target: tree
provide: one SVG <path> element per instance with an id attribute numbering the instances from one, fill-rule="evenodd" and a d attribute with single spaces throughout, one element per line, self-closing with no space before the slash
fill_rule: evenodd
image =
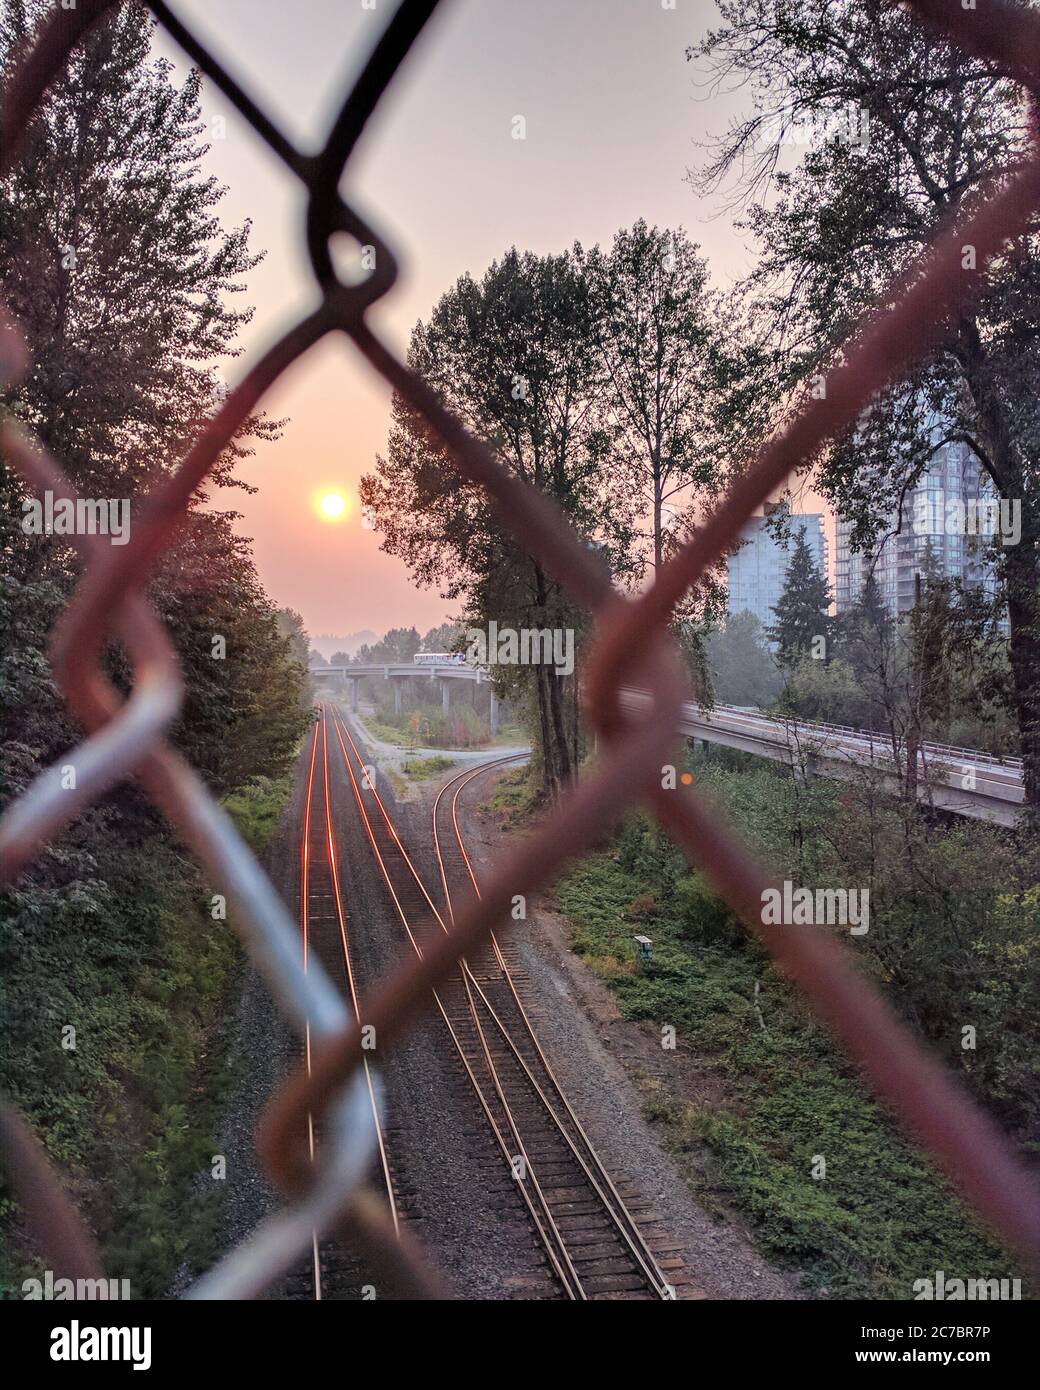
<path id="1" fill-rule="evenodd" d="M 415 627 L 407 628 L 390 629 L 379 642 L 371 645 L 365 644 L 357 651 L 356 662 L 363 664 L 396 664 L 410 662 L 415 654 L 419 651 L 421 643 L 420 635 Z"/>
<path id="2" fill-rule="evenodd" d="M 894 622 L 887 606 L 884 601 L 874 573 L 870 571 L 865 578 L 861 592 L 855 603 L 836 621 L 835 630 L 850 647 L 862 642 L 875 640 L 884 643 L 891 641 L 894 629 Z"/>
<path id="3" fill-rule="evenodd" d="M 922 25 L 903 8 L 839 0 L 726 0 L 722 23 L 696 50 L 721 84 L 739 80 L 752 95 L 750 112 L 732 123 L 695 179 L 699 186 L 714 186 L 736 169 L 741 196 L 756 199 L 745 220 L 764 250 L 748 286 L 759 297 L 761 324 L 778 349 L 778 390 L 790 389 L 829 366 L 863 311 L 879 303 L 891 277 L 930 241 L 940 223 L 962 221 L 984 181 L 1005 174 L 1024 152 L 1029 137 L 1026 104 L 1011 80 Z M 1040 442 L 1035 409 L 1040 363 L 1040 262 L 1035 218 L 1028 235 L 984 270 L 977 299 L 956 312 L 941 346 L 902 383 L 882 395 L 848 438 L 822 456 L 816 484 L 856 525 L 864 545 L 937 449 L 956 440 L 974 450 L 1000 497 L 1021 506 L 1021 540 L 998 553 L 1010 627 L 1011 692 L 1023 756 L 1027 802 L 1040 805 Z M 786 156 L 797 133 L 816 134 L 792 168 Z M 962 263 L 971 270 L 975 249 L 965 244 Z"/>
<path id="4" fill-rule="evenodd" d="M 422 650 L 429 652 L 448 652 L 464 650 L 464 643 L 465 630 L 459 624 L 449 621 L 430 629 L 422 639 Z"/>
<path id="5" fill-rule="evenodd" d="M 311 709 L 306 657 L 308 646 L 306 632 L 293 628 L 293 638 L 285 632 L 285 610 L 276 610 L 263 591 L 246 540 L 234 534 L 229 516 L 198 511 L 183 526 L 178 545 L 164 558 L 151 587 L 152 600 L 176 646 L 186 687 L 185 703 L 172 732 L 174 740 L 217 795 L 225 795 L 257 775 L 279 777 L 290 767 Z"/>
<path id="6" fill-rule="evenodd" d="M 862 710 L 856 723 L 865 728 L 879 728 L 891 723 L 891 710 L 888 694 L 893 686 L 894 671 L 898 661 L 895 623 L 883 600 L 873 572 L 869 572 L 858 600 L 835 620 L 833 631 L 835 653 L 848 665 L 862 693 Z M 846 719 L 835 722 L 855 722 Z"/>
<path id="7" fill-rule="evenodd" d="M 992 689 L 987 678 L 987 648 L 995 618 L 992 602 L 976 586 L 965 586 L 962 581 L 944 576 L 928 555 L 925 573 L 918 576 L 916 601 L 906 620 L 907 670 L 907 739 L 915 748 L 924 738 L 947 737 L 955 704 L 967 687 L 972 705 L 979 709 Z M 908 759 L 908 775 L 915 775 L 915 763 Z"/>
<path id="8" fill-rule="evenodd" d="M 27 340 L 33 370 L 4 398 L 4 408 L 45 439 L 84 496 L 129 498 L 132 531 L 135 499 L 176 465 L 200 421 L 219 403 L 223 389 L 213 361 L 237 354 L 235 336 L 252 311 L 231 307 L 244 275 L 258 262 L 247 250 L 248 228 L 222 232 L 214 212 L 223 190 L 203 174 L 198 74 L 190 74 L 179 89 L 171 85 L 171 64 L 149 58 L 151 22 L 142 6 L 131 2 L 89 32 L 30 123 L 24 153 L 0 187 L 0 289 Z M 177 733 L 220 790 L 283 761 L 295 742 L 300 691 L 270 624 L 271 612 L 245 545 L 232 534 L 233 513 L 203 509 L 201 491 L 151 586 L 152 600 L 168 620 L 188 682 L 188 699 Z M 76 738 L 47 673 L 46 644 L 50 626 L 76 580 L 79 559 L 62 537 L 27 535 L 21 525 L 24 484 L 0 462 L 0 557 L 5 584 L 28 619 L 11 636 L 18 667 L 41 678 L 17 681 L 4 702 L 4 748 L 21 750 L 10 769 L 11 791 Z M 9 75 L 48 5 L 8 0 L 0 17 L 0 71 Z M 217 485 L 235 485 L 231 469 L 251 450 L 248 441 L 275 435 L 278 423 L 255 419 L 217 461 Z M 273 743 L 265 743 L 263 719 L 245 734 L 250 699 L 255 713 L 267 705 Z M 129 678 L 124 658 L 114 649 L 109 658 L 112 674 L 125 687 Z M 226 658 L 213 659 L 215 635 L 225 644 Z M 287 701 L 279 716 L 269 701 Z M 227 744 L 234 733 L 237 761 Z"/>
<path id="9" fill-rule="evenodd" d="M 247 251 L 248 225 L 225 233 L 214 215 L 223 190 L 201 171 L 203 125 L 198 108 L 200 77 L 192 71 L 178 90 L 170 82 L 171 64 L 148 58 L 152 25 L 142 6 L 130 2 L 86 34 L 31 122 L 22 154 L 0 189 L 0 288 L 28 343 L 33 369 L 4 404 L 43 438 L 88 497 L 134 497 L 175 466 L 201 421 L 221 400 L 223 387 L 212 365 L 221 356 L 236 356 L 235 335 L 253 311 L 233 307 L 244 276 L 260 259 Z M 53 8 L 35 0 L 7 0 L 0 21 L 0 54 L 6 79 L 24 51 L 34 23 Z M 254 420 L 219 460 L 212 478 L 219 485 L 231 485 L 233 464 L 249 452 L 244 440 L 274 435 L 276 423 Z M 5 514 L 21 515 L 19 482 L 5 474 Z M 59 560 L 61 547 L 22 548 L 37 563 L 43 550 Z"/>
<path id="10" fill-rule="evenodd" d="M 491 266 L 479 284 L 466 274 L 440 299 L 429 321 L 413 330 L 408 360 L 468 429 L 494 449 L 503 465 L 557 502 L 581 535 L 601 545 L 604 562 L 616 571 L 633 571 L 632 500 L 616 491 L 614 473 L 606 467 L 608 436 L 602 421 L 602 378 L 587 285 L 571 255 L 538 257 L 512 250 Z M 579 638 L 586 620 L 537 558 L 512 538 L 481 490 L 464 481 L 405 401 L 396 397 L 387 454 L 361 482 L 360 493 L 383 534 L 382 549 L 403 559 L 421 585 L 438 585 L 445 600 L 462 599 L 465 625 L 569 630 Z M 555 795 L 576 769 L 576 724 L 568 715 L 563 678 L 548 661 L 525 667 L 497 665 L 492 670 L 500 692 L 531 712 L 545 793 Z"/>
<path id="11" fill-rule="evenodd" d="M 222 232 L 216 215 L 221 189 L 203 174 L 198 76 L 172 85 L 170 64 L 150 58 L 151 20 L 137 3 L 119 7 L 86 34 L 32 118 L 24 154 L 0 186 L 0 295 L 13 308 L 33 363 L 26 378 L 0 400 L 0 409 L 39 433 L 86 497 L 129 500 L 132 532 L 138 497 L 178 464 L 187 442 L 224 395 L 217 361 L 236 352 L 236 333 L 251 311 L 233 308 L 243 277 L 256 261 L 247 248 L 247 228 Z M 191 1117 L 232 958 L 226 922 L 209 917 L 209 891 L 135 781 L 125 782 L 89 807 L 40 854 L 0 899 L 0 1087 L 13 1095 L 71 1174 L 103 1241 L 113 1236 L 113 1212 L 127 1221 L 137 1248 L 116 1266 L 157 1297 L 174 1276 L 160 1268 L 166 1249 L 135 1204 L 144 1181 L 153 1183 L 152 1201 L 170 1203 L 176 1174 L 192 1149 Z M 202 506 L 202 490 L 183 519 L 175 543 L 159 560 L 147 594 L 170 633 L 185 677 L 185 703 L 171 735 L 219 796 L 258 774 L 278 775 L 289 766 L 301 730 L 303 673 L 280 634 L 233 513 Z M 46 658 L 48 636 L 77 579 L 80 560 L 62 536 L 25 534 L 21 478 L 0 462 L 0 798 L 7 803 L 84 733 L 67 714 Z M 0 74 L 6 87 L 36 23 L 55 10 L 41 0 L 4 0 L 0 9 Z M 276 422 L 253 420 L 217 462 L 218 487 L 234 483 L 232 466 L 249 452 L 250 442 L 276 434 Z M 103 1044 L 56 1063 L 54 1018 L 74 1019 Z M 125 692 L 132 675 L 123 647 L 113 642 L 104 654 L 106 671 Z M 17 1240 L 19 1215 L 6 1189 L 0 1193 L 0 1219 Z M 155 1166 L 163 1171 L 161 1196 L 154 1193 Z"/>
<path id="12" fill-rule="evenodd" d="M 248 227 L 223 233 L 213 212 L 223 191 L 203 173 L 197 73 L 173 88 L 169 63 L 149 59 L 151 23 L 142 6 L 130 3 L 88 33 L 31 121 L 23 155 L 0 187 L 0 289 L 27 340 L 33 369 L 4 399 L 5 408 L 44 439 L 86 497 L 129 498 L 132 531 L 134 500 L 176 464 L 201 420 L 220 402 L 223 389 L 213 364 L 217 356 L 236 356 L 235 336 L 252 311 L 232 307 L 243 277 L 258 261 L 247 250 Z M 230 593 L 221 634 L 233 650 L 235 624 L 269 612 L 248 558 L 230 535 L 232 515 L 201 511 L 202 492 L 163 567 L 166 584 L 153 582 L 153 596 L 172 615 L 182 663 L 234 708 L 235 691 L 221 682 L 231 669 L 211 659 L 212 633 L 196 624 L 213 585 Z M 62 537 L 26 535 L 20 524 L 25 485 L 0 463 L 0 544 L 4 577 L 34 614 L 16 635 L 22 666 L 46 669 L 45 647 L 50 622 L 75 581 L 79 560 Z M 50 760 L 74 738 L 51 687 L 46 719 L 27 704 L 5 701 L 5 745 L 31 748 L 33 766 Z M 7 78 L 49 5 L 8 0 L 0 17 L 0 65 Z M 251 451 L 248 440 L 274 437 L 278 423 L 255 419 L 219 458 L 214 479 L 219 486 L 233 485 L 232 467 Z M 219 766 L 227 733 L 217 720 L 202 765 Z M 191 597 L 184 591 L 190 575 L 202 588 Z M 197 746 L 207 726 L 194 728 Z"/>
<path id="13" fill-rule="evenodd" d="M 848 663 L 839 657 L 827 662 L 816 660 L 806 653 L 795 651 L 786 666 L 784 684 L 778 706 L 783 714 L 809 720 L 822 721 L 858 728 L 868 727 L 870 708 L 869 700 Z"/>
<path id="14" fill-rule="evenodd" d="M 768 637 L 777 644 L 781 663 L 789 664 L 803 655 L 826 658 L 826 644 L 830 634 L 832 622 L 828 611 L 831 600 L 829 586 L 806 540 L 806 530 L 804 526 L 798 530 L 782 593 L 773 611 L 777 622 L 766 629 Z"/>
<path id="15" fill-rule="evenodd" d="M 576 250 L 577 259 L 587 279 L 592 303 L 595 335 L 609 387 L 605 402 L 616 432 L 612 444 L 632 487 L 648 497 L 651 514 L 650 550 L 654 571 L 661 567 L 668 533 L 673 531 L 678 512 L 669 502 L 690 488 L 718 487 L 722 464 L 712 431 L 714 395 L 719 390 L 720 348 L 717 337 L 722 297 L 709 289 L 707 265 L 683 231 L 651 228 L 641 219 L 629 230 L 618 231 L 609 252 Z"/>
<path id="16" fill-rule="evenodd" d="M 312 659 L 309 639 L 302 616 L 295 610 L 285 607 L 276 610 L 275 619 L 279 634 L 286 639 L 293 659 L 306 669 Z"/>
<path id="17" fill-rule="evenodd" d="M 407 629 L 401 628 L 388 630 L 382 641 L 381 647 L 387 655 L 385 659 L 390 659 L 397 662 L 410 662 L 420 648 L 421 640 L 417 630 L 414 626 Z"/>

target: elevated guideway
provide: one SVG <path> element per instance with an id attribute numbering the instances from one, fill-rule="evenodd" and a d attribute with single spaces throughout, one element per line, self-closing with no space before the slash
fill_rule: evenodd
<path id="1" fill-rule="evenodd" d="M 906 750 L 878 733 L 811 721 L 781 719 L 750 709 L 720 704 L 709 710 L 692 702 L 683 705 L 678 730 L 684 735 L 804 768 L 809 773 L 851 780 L 864 765 L 877 768 L 894 789 L 900 785 L 899 767 L 905 768 Z M 976 750 L 926 742 L 919 751 L 918 799 L 955 814 L 1012 826 L 1025 803 L 1021 759 L 1001 758 Z M 632 714 L 650 710 L 648 693 L 625 687 L 621 692 L 621 705 Z"/>
<path id="2" fill-rule="evenodd" d="M 442 711 L 447 716 L 450 710 L 450 681 L 459 681 L 480 685 L 488 683 L 488 673 L 481 668 L 462 663 L 409 663 L 349 664 L 313 666 L 308 667 L 310 676 L 321 678 L 340 677 L 351 689 L 351 709 L 357 713 L 359 684 L 362 678 L 371 677 L 388 680 L 393 685 L 395 713 L 400 713 L 402 706 L 401 693 L 403 681 L 410 678 L 441 681 Z M 497 732 L 499 720 L 499 703 L 493 688 L 490 693 L 490 725 L 492 732 Z"/>
<path id="3" fill-rule="evenodd" d="M 812 721 L 786 720 L 744 707 L 717 705 L 710 710 L 691 702 L 682 706 L 678 731 L 683 735 L 804 768 L 809 773 L 849 780 L 864 766 L 876 768 L 894 790 L 901 784 L 900 768 L 905 768 L 906 750 L 879 733 Z M 918 797 L 923 802 L 956 814 L 1008 826 L 1013 826 L 1025 802 L 1021 759 L 997 757 L 978 750 L 928 742 L 919 749 Z M 448 681 L 488 683 L 487 671 L 465 664 L 422 665 L 398 663 L 326 665 L 309 668 L 314 677 L 338 676 L 352 683 L 353 707 L 357 708 L 358 681 L 367 676 L 393 681 L 397 705 L 402 679 L 441 680 L 444 708 L 448 712 Z M 650 697 L 646 692 L 624 687 L 621 692 L 622 706 L 631 713 L 650 712 Z M 491 725 L 497 727 L 497 702 L 492 690 Z"/>

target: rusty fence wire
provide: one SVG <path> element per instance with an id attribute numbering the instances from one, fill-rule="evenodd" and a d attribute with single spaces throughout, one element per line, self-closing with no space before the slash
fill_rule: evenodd
<path id="1" fill-rule="evenodd" d="M 190 1289 L 188 1297 L 229 1298 L 255 1296 L 306 1252 L 313 1234 L 339 1230 L 409 1294 L 434 1295 L 439 1285 L 407 1238 L 401 1242 L 364 1180 L 374 1140 L 363 1079 L 361 1027 L 372 1026 L 381 1050 L 407 1029 L 454 967 L 510 919 L 512 896 L 541 888 L 616 825 L 620 809 L 642 803 L 755 932 L 916 1138 L 1000 1238 L 1032 1262 L 1040 1255 L 1040 1191 L 1012 1146 L 857 972 L 846 950 L 828 934 L 796 924 L 772 933 L 761 925 L 762 892 L 774 882 L 692 788 L 662 789 L 661 771 L 673 751 L 685 680 L 666 628 L 675 604 L 727 551 L 747 519 L 800 464 L 852 423 L 875 392 L 903 375 L 939 337 L 951 313 L 974 294 L 989 260 L 1024 230 L 1040 205 L 1040 155 L 1034 145 L 1025 161 L 989 189 L 957 227 L 949 226 L 883 297 L 886 304 L 845 346 L 821 393 L 763 448 L 698 534 L 660 570 L 653 586 L 634 600 L 620 598 L 552 502 L 506 471 L 372 331 L 365 314 L 397 280 L 391 249 L 340 192 L 341 178 L 363 129 L 439 1 L 404 0 L 390 19 L 317 154 L 300 153 L 162 0 L 148 0 L 156 19 L 303 185 L 308 195 L 306 238 L 322 301 L 255 364 L 204 428 L 180 466 L 146 500 L 130 541 L 119 549 L 82 536 L 83 576 L 52 637 L 52 664 L 70 709 L 90 734 L 73 754 L 77 788 L 66 790 L 57 767 L 46 770 L 0 818 L 0 883 L 12 880 L 55 833 L 116 782 L 136 775 L 230 902 L 234 925 L 294 1027 L 312 1034 L 311 1067 L 289 1076 L 269 1103 L 257 1138 L 261 1157 L 285 1196 L 285 1205 Z M 223 811 L 164 735 L 180 708 L 183 687 L 173 646 L 145 598 L 146 580 L 197 486 L 272 383 L 315 342 L 339 331 L 426 422 L 432 438 L 449 451 L 462 477 L 483 486 L 505 524 L 597 620 L 585 681 L 585 710 L 601 748 L 596 767 L 546 815 L 539 829 L 493 872 L 482 894 L 424 957 L 407 960 L 363 999 L 356 1019 L 316 963 L 304 974 L 295 924 Z M 42 1250 L 64 1275 L 99 1274 L 96 1249 L 23 1121 L 8 1109 L 0 1122 L 0 1153 Z M 1019 80 L 1032 96 L 1040 78 L 1040 17 L 1000 0 L 966 11 L 957 0 L 910 0 L 921 20 Z M 4 96 L 0 176 L 10 168 L 33 114 L 78 40 L 120 0 L 79 0 L 75 10 L 55 9 Z M 31 487 L 75 500 L 74 486 L 40 444 L 8 421 L 0 431 L 2 453 Z M 329 243 L 338 232 L 375 251 L 373 272 L 360 284 L 344 285 L 334 272 Z M 133 659 L 134 685 L 125 702 L 102 673 L 102 645 L 115 635 Z M 24 342 L 12 322 L 0 316 L 0 389 L 16 382 L 27 366 Z M 639 686 L 653 697 L 649 714 L 625 718 L 618 695 L 622 686 Z M 316 1168 L 306 1147 L 307 1115 L 320 1116 L 328 1139 Z M 963 244 L 976 247 L 975 270 L 962 267 Z"/>

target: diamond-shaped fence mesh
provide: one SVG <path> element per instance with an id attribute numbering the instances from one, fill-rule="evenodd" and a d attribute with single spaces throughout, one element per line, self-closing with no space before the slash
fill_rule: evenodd
<path id="1" fill-rule="evenodd" d="M 666 629 L 674 605 L 728 551 L 746 520 L 796 468 L 852 423 L 877 390 L 901 377 L 935 342 L 952 312 L 974 294 L 989 260 L 1024 229 L 1040 203 L 1040 156 L 1034 151 L 914 263 L 849 343 L 825 383 L 739 477 L 712 516 L 637 599 L 623 599 L 550 501 L 505 470 L 374 333 L 366 312 L 396 282 L 396 262 L 386 243 L 338 191 L 359 136 L 438 2 L 404 0 L 387 25 L 317 155 L 302 153 L 249 99 L 211 53 L 160 1 L 149 6 L 165 29 L 308 190 L 307 243 L 322 303 L 287 332 L 245 375 L 177 468 L 147 500 L 128 545 L 116 548 L 83 536 L 83 576 L 53 636 L 52 662 L 70 709 L 90 733 L 74 753 L 77 789 L 64 789 L 57 767 L 43 773 L 0 819 L 1 882 L 11 881 L 54 834 L 112 785 L 134 775 L 177 828 L 231 906 L 233 923 L 292 1024 L 311 1037 L 310 1066 L 289 1077 L 269 1104 L 257 1143 L 286 1204 L 194 1286 L 197 1298 L 256 1295 L 300 1257 L 317 1234 L 336 1229 L 417 1295 L 437 1288 L 407 1237 L 402 1239 L 365 1184 L 372 1129 L 362 1075 L 362 1025 L 373 1026 L 382 1051 L 427 1007 L 432 990 L 509 919 L 513 896 L 542 888 L 615 825 L 622 809 L 643 804 L 756 934 L 906 1125 L 1003 1241 L 1034 1260 L 1040 1252 L 1040 1193 L 1013 1148 L 857 972 L 844 948 L 813 927 L 762 928 L 762 893 L 774 882 L 693 788 L 663 789 L 661 772 L 673 748 L 684 678 Z M 197 486 L 272 383 L 313 344 L 340 331 L 420 417 L 466 479 L 484 488 L 507 527 L 598 621 L 583 684 L 586 716 L 599 737 L 597 764 L 494 873 L 433 949 L 406 962 L 362 999 L 356 1019 L 318 966 L 303 972 L 297 930 L 264 874 L 200 779 L 163 736 L 180 709 L 181 683 L 174 649 L 144 597 L 146 580 Z M 34 1234 L 55 1269 L 71 1277 L 98 1273 L 94 1246 L 24 1122 L 8 1109 L 0 1126 L 3 1159 Z M 1040 17 L 991 0 L 976 12 L 953 0 L 912 0 L 919 17 L 1032 88 L 1037 81 Z M 79 40 L 119 0 L 79 0 L 75 9 L 55 9 L 4 96 L 0 174 L 10 168 L 35 109 Z M 73 485 L 39 443 L 8 421 L 0 432 L 2 453 L 31 486 L 75 500 Z M 328 243 L 338 232 L 375 251 L 374 270 L 362 284 L 344 285 L 335 276 Z M 132 657 L 135 684 L 124 701 L 102 673 L 101 649 L 115 635 Z M 0 384 L 15 382 L 27 367 L 23 339 L 9 319 L 0 320 Z M 628 719 L 618 699 L 621 686 L 638 686 L 652 694 L 651 713 Z M 321 1117 L 326 1144 L 313 1166 L 305 1142 L 308 1115 Z M 963 268 L 961 247 L 974 245 L 977 270 Z"/>

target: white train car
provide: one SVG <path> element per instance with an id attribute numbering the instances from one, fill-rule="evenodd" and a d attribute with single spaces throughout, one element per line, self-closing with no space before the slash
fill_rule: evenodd
<path id="1" fill-rule="evenodd" d="M 464 665 L 466 660 L 464 653 L 428 653 L 420 652 L 413 655 L 413 663 L 422 666 Z"/>

